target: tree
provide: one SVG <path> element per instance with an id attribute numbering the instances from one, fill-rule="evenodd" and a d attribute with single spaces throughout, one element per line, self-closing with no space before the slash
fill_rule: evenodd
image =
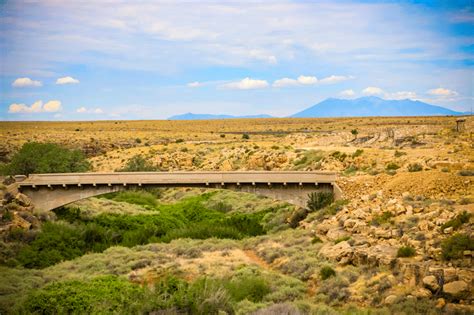
<path id="1" fill-rule="evenodd" d="M 357 139 L 358 131 L 357 129 L 353 129 L 352 131 L 351 129 L 351 134 L 354 135 L 355 139 Z"/>
<path id="2" fill-rule="evenodd" d="M 151 171 L 157 171 L 158 169 L 157 167 L 140 155 L 135 155 L 127 161 L 126 165 L 121 169 L 120 169 L 116 171 L 123 172 L 130 172 Z"/>
<path id="3" fill-rule="evenodd" d="M 24 144 L 20 150 L 14 155 L 10 163 L 4 166 L 2 173 L 9 175 L 28 175 L 34 173 L 57 173 L 80 172 L 85 172 L 90 170 L 91 166 L 84 155 L 80 150 L 71 150 L 52 143 L 47 143 L 29 142 Z"/>

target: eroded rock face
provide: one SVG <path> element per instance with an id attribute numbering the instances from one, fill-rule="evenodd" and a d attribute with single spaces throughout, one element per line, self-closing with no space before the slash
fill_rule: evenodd
<path id="1" fill-rule="evenodd" d="M 17 193 L 15 197 L 15 201 L 21 206 L 27 207 L 31 205 L 31 200 L 25 195 L 21 193 Z"/>
<path id="2" fill-rule="evenodd" d="M 332 244 L 327 244 L 322 247 L 319 252 L 319 254 L 329 259 L 340 261 L 344 258 L 348 258 L 352 256 L 353 250 L 350 244 L 346 241 L 342 241 L 337 244 L 331 245 Z"/>

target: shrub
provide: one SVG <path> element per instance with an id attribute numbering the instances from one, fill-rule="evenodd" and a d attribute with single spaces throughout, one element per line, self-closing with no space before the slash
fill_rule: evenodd
<path id="1" fill-rule="evenodd" d="M 345 236 L 338 238 L 335 240 L 334 239 L 334 244 L 337 244 L 341 242 L 350 240 L 352 238 L 349 236 Z"/>
<path id="2" fill-rule="evenodd" d="M 183 139 L 179 138 L 181 139 L 176 139 L 175 143 L 179 144 L 177 143 L 183 143 L 184 141 L 184 139 Z"/>
<path id="3" fill-rule="evenodd" d="M 346 153 L 341 153 L 340 151 L 336 151 L 331 154 L 332 158 L 333 157 L 341 162 L 342 162 L 346 159 L 347 155 Z"/>
<path id="4" fill-rule="evenodd" d="M 309 151 L 304 151 L 302 156 L 298 159 L 293 161 L 294 166 L 295 164 L 295 169 L 303 169 L 307 167 L 315 165 L 316 166 L 323 160 L 324 156 L 324 152 L 319 150 L 307 150 Z"/>
<path id="5" fill-rule="evenodd" d="M 323 242 L 319 236 L 314 236 L 312 240 L 311 241 L 312 244 L 321 243 Z"/>
<path id="6" fill-rule="evenodd" d="M 391 162 L 387 164 L 385 168 L 389 171 L 392 170 L 392 171 L 395 170 L 399 169 L 400 167 L 399 165 L 393 162 Z"/>
<path id="7" fill-rule="evenodd" d="M 136 138 L 135 141 L 138 145 L 139 144 L 143 142 L 142 141 L 140 138 Z"/>
<path id="8" fill-rule="evenodd" d="M 359 133 L 357 129 L 352 129 L 351 132 L 352 136 L 353 134 L 356 139 L 358 134 Z"/>
<path id="9" fill-rule="evenodd" d="M 397 252 L 397 257 L 412 257 L 416 255 L 416 251 L 413 247 L 407 246 L 403 246 L 399 248 Z"/>
<path id="10" fill-rule="evenodd" d="M 135 155 L 127 161 L 125 166 L 123 168 L 116 170 L 119 172 L 128 172 L 155 171 L 159 170 L 159 169 L 141 155 Z"/>
<path id="11" fill-rule="evenodd" d="M 474 237 L 467 234 L 458 233 L 444 240 L 441 245 L 442 249 L 442 258 L 446 260 L 458 259 L 463 257 L 464 250 L 469 250 L 474 251 Z"/>
<path id="12" fill-rule="evenodd" d="M 406 152 L 396 150 L 394 153 L 395 158 L 396 157 L 400 157 L 404 155 L 408 155 L 407 154 Z"/>
<path id="13" fill-rule="evenodd" d="M 224 134 L 220 134 L 221 139 L 222 138 L 225 138 L 226 135 Z"/>
<path id="14" fill-rule="evenodd" d="M 248 275 L 231 280 L 226 286 L 226 287 L 233 299 L 238 302 L 245 299 L 249 300 L 253 302 L 261 302 L 266 295 L 271 292 L 270 287 L 266 280 L 260 276 L 256 275 Z"/>
<path id="15" fill-rule="evenodd" d="M 120 202 L 125 202 L 138 205 L 150 207 L 154 208 L 154 207 L 158 206 L 157 200 L 154 194 L 143 190 L 130 190 L 116 193 L 112 193 L 105 197 L 112 200 Z"/>
<path id="16" fill-rule="evenodd" d="M 457 173 L 461 176 L 474 176 L 474 170 L 462 170 Z"/>
<path id="17" fill-rule="evenodd" d="M 332 267 L 328 266 L 323 266 L 320 270 L 320 275 L 322 280 L 325 280 L 336 275 L 336 273 L 334 269 Z"/>
<path id="18" fill-rule="evenodd" d="M 27 175 L 34 173 L 57 173 L 80 172 L 85 172 L 90 170 L 91 166 L 82 152 L 78 150 L 71 150 L 52 143 L 47 143 L 29 142 L 24 144 L 20 150 L 13 156 L 11 162 L 1 169 L 7 175 L 14 175 L 18 174 Z"/>
<path id="19" fill-rule="evenodd" d="M 372 225 L 377 226 L 381 225 L 390 221 L 388 220 L 393 217 L 393 214 L 387 210 L 380 215 L 374 217 L 371 222 Z"/>
<path id="20" fill-rule="evenodd" d="M 357 149 L 352 155 L 353 158 L 360 156 L 363 154 L 364 150 L 360 149 Z"/>
<path id="21" fill-rule="evenodd" d="M 250 139 L 250 136 L 248 134 L 244 133 L 243 135 L 242 133 L 242 139 L 246 139 L 244 140 Z"/>
<path id="22" fill-rule="evenodd" d="M 316 211 L 321 209 L 329 205 L 334 202 L 334 193 L 332 192 L 313 192 L 308 195 L 309 199 L 307 203 L 307 207 L 312 211 Z"/>
<path id="23" fill-rule="evenodd" d="M 421 165 L 418 163 L 413 163 L 408 165 L 408 171 L 411 172 L 415 172 L 422 171 L 423 169 L 422 165 Z"/>
<path id="24" fill-rule="evenodd" d="M 145 295 L 145 290 L 139 286 L 131 283 L 126 280 L 113 276 L 102 276 L 89 281 L 75 281 L 54 282 L 44 287 L 29 294 L 20 307 L 19 313 L 52 314 L 60 314 L 99 313 L 103 314 L 108 313 L 137 313 L 140 309 L 140 301 L 144 299 Z"/>
<path id="25" fill-rule="evenodd" d="M 443 230 L 450 227 L 453 227 L 454 230 L 458 229 L 460 227 L 464 224 L 468 222 L 470 222 L 469 221 L 471 214 L 466 211 L 464 211 L 460 214 L 459 214 L 454 218 L 448 221 L 441 226 L 442 231 Z"/>
<path id="26" fill-rule="evenodd" d="M 332 304 L 339 304 L 346 301 L 350 297 L 350 293 L 348 289 L 349 283 L 345 280 L 337 276 L 335 277 L 331 277 L 324 281 L 318 291 L 318 293 L 323 295 L 325 298 L 324 302 Z"/>

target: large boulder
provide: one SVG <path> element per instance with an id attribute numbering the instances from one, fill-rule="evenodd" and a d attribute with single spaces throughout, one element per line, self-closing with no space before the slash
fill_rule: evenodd
<path id="1" fill-rule="evenodd" d="M 428 275 L 430 276 L 425 276 L 422 280 L 424 286 L 433 292 L 439 290 L 440 286 L 438 282 L 438 279 L 433 275 Z"/>
<path id="2" fill-rule="evenodd" d="M 337 244 L 331 245 L 332 244 L 327 244 L 322 247 L 318 253 L 326 258 L 337 261 L 341 261 L 342 259 L 346 260 L 352 256 L 353 250 L 353 249 L 350 244 L 346 241 L 342 241 Z"/>
<path id="3" fill-rule="evenodd" d="M 470 295 L 470 290 L 469 286 L 466 282 L 462 281 L 451 281 L 453 282 L 446 283 L 443 287 L 443 291 L 449 298 L 457 300 L 462 299 L 468 298 Z"/>
<path id="4" fill-rule="evenodd" d="M 26 207 L 30 206 L 31 205 L 31 201 L 29 197 L 24 194 L 20 193 L 17 193 L 15 197 L 16 202 L 21 206 Z"/>

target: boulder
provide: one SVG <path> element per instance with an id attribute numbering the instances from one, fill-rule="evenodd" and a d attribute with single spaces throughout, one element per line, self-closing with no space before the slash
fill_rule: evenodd
<path id="1" fill-rule="evenodd" d="M 433 292 L 437 291 L 440 287 L 440 286 L 436 277 L 432 275 L 428 275 L 430 276 L 425 276 L 422 280 L 424 286 L 429 289 Z"/>
<path id="2" fill-rule="evenodd" d="M 418 298 L 430 298 L 432 295 L 431 291 L 425 288 L 420 288 L 414 292 L 414 295 Z"/>
<path id="3" fill-rule="evenodd" d="M 346 241 L 343 241 L 339 243 L 334 245 L 328 244 L 325 245 L 320 249 L 319 254 L 329 259 L 339 261 L 343 259 L 344 257 L 348 257 L 352 256 L 353 250 L 353 249 L 350 244 Z"/>
<path id="4" fill-rule="evenodd" d="M 388 305 L 390 305 L 396 303 L 398 299 L 398 296 L 393 294 L 389 295 L 385 298 L 384 303 Z"/>
<path id="5" fill-rule="evenodd" d="M 329 230 L 328 231 L 326 235 L 326 236 L 328 239 L 333 241 L 349 235 L 344 229 L 340 228 L 333 228 Z"/>
<path id="6" fill-rule="evenodd" d="M 24 194 L 20 193 L 17 193 L 15 197 L 16 202 L 20 205 L 26 207 L 27 207 L 31 205 L 31 201 L 29 197 Z"/>
<path id="7" fill-rule="evenodd" d="M 466 282 L 462 281 L 455 281 L 447 283 L 443 286 L 443 292 L 449 297 L 456 300 L 461 299 L 468 298 L 470 295 L 469 285 Z"/>

